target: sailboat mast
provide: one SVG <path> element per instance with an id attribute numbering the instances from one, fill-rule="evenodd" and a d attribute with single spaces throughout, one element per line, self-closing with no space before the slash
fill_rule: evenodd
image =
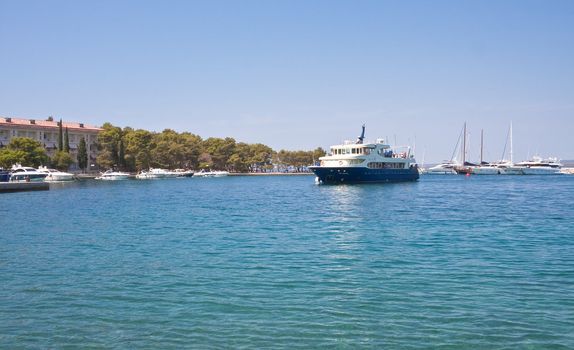
<path id="1" fill-rule="evenodd" d="M 513 134 L 512 123 L 511 121 L 510 128 L 510 163 L 513 164 Z"/>
<path id="2" fill-rule="evenodd" d="M 463 140 L 462 149 L 462 164 L 464 167 L 466 160 L 466 121 L 464 124 Z"/>
<path id="3" fill-rule="evenodd" d="M 481 129 L 481 143 L 480 164 L 484 163 L 483 162 L 483 129 Z"/>

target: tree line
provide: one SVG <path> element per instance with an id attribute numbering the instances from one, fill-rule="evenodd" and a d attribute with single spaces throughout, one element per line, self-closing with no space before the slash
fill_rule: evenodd
<path id="1" fill-rule="evenodd" d="M 189 132 L 177 132 L 168 128 L 160 132 L 153 132 L 141 129 L 134 129 L 130 127 L 121 128 L 105 122 L 97 139 L 97 155 L 96 162 L 100 169 L 115 169 L 132 172 L 150 168 L 187 169 L 208 169 L 225 170 L 233 172 L 256 172 L 289 170 L 300 171 L 317 161 L 319 157 L 325 155 L 325 151 L 320 147 L 310 151 L 292 151 L 284 150 L 276 151 L 261 143 L 250 144 L 237 141 L 232 137 L 221 138 L 211 137 L 206 139 Z M 88 162 L 87 148 L 84 138 L 80 140 L 76 160 L 71 156 L 67 129 L 63 130 L 61 121 L 59 122 L 58 149 L 50 159 L 47 155 L 46 151 L 40 142 L 29 138 L 13 138 L 8 146 L 0 149 L 0 167 L 8 168 L 15 163 L 36 167 L 43 165 L 50 165 L 62 170 L 67 170 L 71 164 L 76 163 L 81 170 L 86 169 Z"/>
<path id="2" fill-rule="evenodd" d="M 294 167 L 298 169 L 312 164 L 326 153 L 321 147 L 311 151 L 295 151 L 281 150 L 277 152 L 265 145 L 260 143 L 250 144 L 237 141 L 232 137 L 220 138 L 212 137 L 205 139 L 188 131 L 179 133 L 170 129 L 166 129 L 161 132 L 151 132 L 146 130 L 127 127 L 123 129 L 106 122 L 102 127 L 102 131 L 98 135 L 98 149 L 97 164 L 102 168 L 114 168 L 132 172 L 155 167 L 161 168 L 208 169 L 226 170 L 234 172 L 251 172 L 276 170 L 283 168 Z"/>

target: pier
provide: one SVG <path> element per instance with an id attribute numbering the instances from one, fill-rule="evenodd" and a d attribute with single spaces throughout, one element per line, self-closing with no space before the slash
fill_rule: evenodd
<path id="1" fill-rule="evenodd" d="M 16 192 L 29 191 L 38 191 L 49 190 L 49 184 L 45 182 L 7 182 L 5 183 L 0 183 L 0 193 Z"/>

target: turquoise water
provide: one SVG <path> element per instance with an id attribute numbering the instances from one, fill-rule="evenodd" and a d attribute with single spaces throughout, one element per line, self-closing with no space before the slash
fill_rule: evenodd
<path id="1" fill-rule="evenodd" d="M 317 186 L 311 176 L 288 176 L 109 182 L 86 181 L 53 187 L 47 192 L 0 194 L 0 348 L 109 348 L 162 349 L 283 348 L 398 349 L 433 348 L 456 349 L 574 349 L 574 176 L 529 177 L 427 176 L 415 183 L 343 186 Z"/>

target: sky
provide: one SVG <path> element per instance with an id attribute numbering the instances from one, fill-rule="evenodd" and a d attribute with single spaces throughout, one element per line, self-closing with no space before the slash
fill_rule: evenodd
<path id="1" fill-rule="evenodd" d="M 500 160 L 512 121 L 515 160 L 521 160 L 536 154 L 574 160 L 574 0 L 433 1 L 301 0 L 110 1 L 0 0 L 0 116 L 31 118 L 52 117 L 98 125 L 105 123 L 157 131 L 168 128 L 209 137 L 232 137 L 241 142 L 266 144 L 277 150 L 314 149 L 356 139 L 363 123 L 367 125 L 366 139 L 387 138 L 393 143 L 414 146 L 418 162 L 437 162 L 450 159 L 465 121 L 469 132 L 469 158 L 476 159 L 480 156 L 480 131 L 484 130 L 484 159 Z"/>

